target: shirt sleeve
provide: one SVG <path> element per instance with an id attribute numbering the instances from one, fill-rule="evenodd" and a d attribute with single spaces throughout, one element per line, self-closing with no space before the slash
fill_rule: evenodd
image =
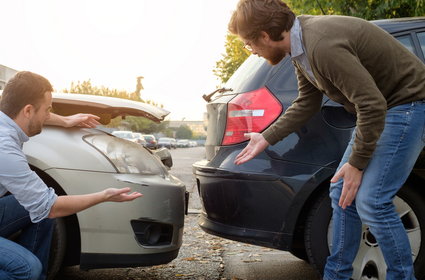
<path id="1" fill-rule="evenodd" d="M 24 153 L 16 148 L 14 149 L 5 149 L 6 151 L 0 152 L 0 158 L 1 162 L 0 167 L 0 184 L 11 193 L 24 208 L 29 212 L 31 221 L 36 223 L 48 217 L 51 207 L 55 203 L 57 196 L 52 188 L 48 188 L 46 185 L 36 173 L 30 169 Z"/>
<path id="2" fill-rule="evenodd" d="M 303 74 L 295 64 L 296 73 L 298 81 L 298 86 L 299 94 L 292 104 L 278 120 L 262 133 L 263 136 L 269 144 L 273 145 L 285 137 L 294 132 L 304 124 L 316 113 L 320 110 L 323 96 L 322 92 L 315 87 Z"/>
<path id="3" fill-rule="evenodd" d="M 350 164 L 360 169 L 364 169 L 367 165 L 376 147 L 376 144 L 384 128 L 387 105 L 386 100 L 378 88 L 373 78 L 368 71 L 362 64 L 359 58 L 355 55 L 355 51 L 347 47 L 337 46 L 330 49 L 328 44 L 323 44 L 323 47 L 319 44 L 315 49 L 313 56 L 314 63 L 320 73 L 334 85 L 355 107 L 357 118 L 355 138 L 351 155 L 349 159 Z M 329 58 L 331 53 L 332 59 Z"/>

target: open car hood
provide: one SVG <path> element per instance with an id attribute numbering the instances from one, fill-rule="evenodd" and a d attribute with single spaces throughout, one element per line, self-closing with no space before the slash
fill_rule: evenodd
<path id="1" fill-rule="evenodd" d="M 63 93 L 52 93 L 53 101 L 52 99 L 53 112 L 60 115 L 70 115 L 80 113 L 88 113 L 97 115 L 101 118 L 99 123 L 108 124 L 110 120 L 118 116 L 138 116 L 145 117 L 153 121 L 158 122 L 163 121 L 164 119 L 170 112 L 161 108 L 145 103 L 119 98 L 94 95 Z M 3 91 L 0 89 L 0 100 Z"/>
<path id="2" fill-rule="evenodd" d="M 118 116 L 138 116 L 145 117 L 156 122 L 162 121 L 169 113 L 169 111 L 163 109 L 149 104 L 130 100 L 104 96 L 80 94 L 60 93 L 52 93 L 53 98 L 52 102 L 53 112 L 62 115 L 69 115 L 79 113 L 89 113 L 97 115 L 101 118 L 100 122 L 103 124 L 107 124 L 112 119 Z"/>

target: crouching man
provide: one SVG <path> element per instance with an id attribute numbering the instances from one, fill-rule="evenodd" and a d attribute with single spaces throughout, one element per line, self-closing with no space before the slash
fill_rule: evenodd
<path id="1" fill-rule="evenodd" d="M 98 124 L 96 116 L 88 114 L 81 114 L 65 117 L 50 113 L 52 106 L 52 86 L 46 78 L 31 72 L 23 71 L 16 74 L 5 86 L 0 103 L 0 269 L 0 279 L 46 279 L 48 261 L 54 225 L 54 218 L 73 214 L 100 203 L 108 201 L 121 202 L 133 200 L 143 195 L 136 192 L 130 193 L 130 188 L 109 188 L 97 193 L 81 195 L 57 196 L 52 188 L 47 187 L 43 181 L 31 170 L 22 149 L 24 142 L 28 141 L 30 137 L 40 133 L 44 124 L 57 125 L 67 127 L 77 126 L 94 127 Z M 21 231 L 19 239 L 14 242 L 7 239 L 11 234 Z"/>

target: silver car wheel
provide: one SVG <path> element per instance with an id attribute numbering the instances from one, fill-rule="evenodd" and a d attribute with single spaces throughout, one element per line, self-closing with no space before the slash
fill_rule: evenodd
<path id="1" fill-rule="evenodd" d="M 386 271 L 387 267 L 382 253 L 379 246 L 367 225 L 362 225 L 362 236 L 359 250 L 353 265 L 353 279 L 382 280 L 386 279 Z M 414 262 L 418 255 L 421 244 L 421 231 L 418 219 L 411 207 L 402 199 L 400 197 L 396 196 L 394 200 L 394 204 L 397 212 L 405 225 L 406 229 L 412 251 L 412 257 Z M 330 252 L 332 247 L 332 218 L 328 227 L 328 234 L 327 236 Z"/>

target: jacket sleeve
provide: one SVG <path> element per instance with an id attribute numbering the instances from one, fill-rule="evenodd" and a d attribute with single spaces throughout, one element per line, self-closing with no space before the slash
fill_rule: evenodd
<path id="1" fill-rule="evenodd" d="M 329 80 L 355 107 L 357 118 L 355 138 L 351 155 L 349 159 L 350 164 L 360 169 L 364 169 L 367 165 L 375 149 L 378 140 L 384 128 L 387 105 L 386 100 L 378 88 L 373 78 L 368 71 L 362 64 L 352 48 L 348 46 L 332 44 L 333 48 L 326 42 L 322 44 L 320 41 L 314 50 L 312 57 L 313 63 L 318 71 L 324 78 Z M 331 53 L 332 59 L 329 58 Z"/>
<path id="2" fill-rule="evenodd" d="M 263 136 L 269 144 L 273 145 L 298 129 L 310 119 L 314 114 L 320 110 L 323 94 L 311 83 L 308 80 L 298 68 L 294 62 L 294 64 L 298 81 L 298 86 L 299 94 L 292 104 L 278 120 L 274 123 L 262 133 Z"/>

